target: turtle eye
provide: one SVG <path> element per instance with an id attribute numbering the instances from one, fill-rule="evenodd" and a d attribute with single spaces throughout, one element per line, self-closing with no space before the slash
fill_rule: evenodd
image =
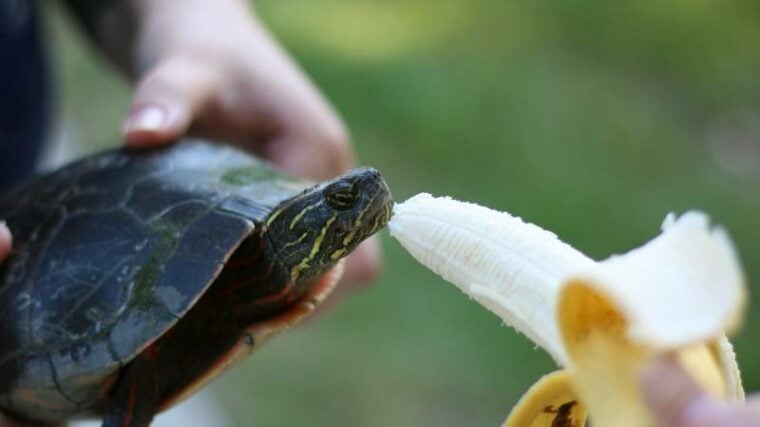
<path id="1" fill-rule="evenodd" d="M 325 199 L 328 205 L 337 210 L 347 210 L 353 208 L 358 199 L 358 188 L 350 183 L 344 182 L 337 182 L 330 185 L 324 189 L 324 193 Z"/>

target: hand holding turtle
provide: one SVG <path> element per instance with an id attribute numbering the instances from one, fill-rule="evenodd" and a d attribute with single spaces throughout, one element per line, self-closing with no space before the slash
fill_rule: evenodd
<path id="1" fill-rule="evenodd" d="M 339 116 L 289 56 L 281 48 L 258 20 L 246 1 L 165 0 L 160 2 L 137 0 L 120 0 L 104 12 L 95 29 L 96 37 L 108 55 L 137 81 L 133 104 L 124 124 L 124 136 L 128 145 L 138 147 L 166 144 L 186 134 L 228 141 L 262 156 L 288 172 L 308 179 L 321 180 L 339 175 L 354 165 L 354 154 L 345 128 Z M 348 258 L 343 282 L 356 283 L 367 282 L 377 275 L 379 267 L 378 242 L 374 238 L 367 241 Z M 134 18 L 136 31 L 124 38 L 123 23 L 126 9 Z"/>
<path id="2" fill-rule="evenodd" d="M 229 141 L 262 155 L 292 174 L 316 180 L 326 179 L 346 171 L 353 163 L 353 155 L 344 126 L 336 113 L 294 62 L 278 45 L 248 7 L 247 2 L 239 0 L 226 0 L 210 3 L 203 0 L 167 0 L 162 2 L 135 1 L 138 27 L 133 44 L 135 63 L 126 65 L 138 81 L 132 108 L 126 120 L 124 130 L 127 143 L 134 146 L 155 145 L 169 142 L 187 133 Z"/>
<path id="3" fill-rule="evenodd" d="M 706 395 L 678 364 L 668 357 L 660 357 L 651 363 L 645 371 L 642 377 L 642 391 L 650 408 L 663 427 L 751 427 L 760 425 L 760 399 L 752 398 L 745 404 L 741 406 L 716 400 Z"/>

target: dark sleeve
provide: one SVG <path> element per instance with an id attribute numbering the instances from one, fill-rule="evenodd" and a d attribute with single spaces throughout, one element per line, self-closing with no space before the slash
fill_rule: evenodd
<path id="1" fill-rule="evenodd" d="M 48 77 L 48 61 L 40 31 L 39 5 L 37 1 L 12 2 L 5 0 L 0 1 L 0 192 L 16 184 L 32 175 L 47 131 L 50 114 L 50 83 Z"/>
<path id="2" fill-rule="evenodd" d="M 136 15 L 133 2 L 129 0 L 62 0 L 81 25 L 87 34 L 95 43 L 101 52 L 127 76 L 131 76 L 133 71 L 133 64 L 132 49 L 136 26 Z"/>
<path id="3" fill-rule="evenodd" d="M 67 5 L 77 19 L 88 34 L 96 40 L 100 39 L 100 31 L 99 24 L 103 19 L 105 11 L 112 7 L 119 0 L 63 0 L 63 3 Z"/>

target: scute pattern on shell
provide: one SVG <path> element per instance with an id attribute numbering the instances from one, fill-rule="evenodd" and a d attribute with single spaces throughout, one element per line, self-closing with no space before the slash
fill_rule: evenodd
<path id="1" fill-rule="evenodd" d="M 9 392 L 23 393 L 24 388 L 49 390 L 50 400 L 39 405 L 55 405 L 62 395 L 70 402 L 59 402 L 61 412 L 76 408 L 78 402 L 90 401 L 106 378 L 177 321 L 187 311 L 213 281 L 231 252 L 280 201 L 302 190 L 304 185 L 287 177 L 258 160 L 233 149 L 197 142 L 183 142 L 165 150 L 141 152 L 112 151 L 82 160 L 20 188 L 0 198 L 0 218 L 6 219 L 16 242 L 13 253 L 0 270 L 0 382 L 0 401 L 10 405 L 13 397 Z"/>

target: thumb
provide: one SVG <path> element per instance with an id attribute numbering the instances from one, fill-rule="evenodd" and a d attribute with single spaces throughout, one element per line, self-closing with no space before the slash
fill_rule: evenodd
<path id="1" fill-rule="evenodd" d="M 178 55 L 162 61 L 140 81 L 136 89 L 131 109 L 125 121 L 123 133 L 128 146 L 153 146 L 168 143 L 186 133 L 193 120 L 206 105 L 212 95 L 221 84 L 221 77 L 214 67 L 210 67 L 191 55 Z"/>
<path id="2" fill-rule="evenodd" d="M 666 427 L 741 427 L 760 426 L 760 407 L 748 405 L 742 406 L 731 404 L 713 399 L 703 392 L 697 384 L 672 357 L 665 356 L 655 358 L 644 371 L 641 378 L 641 388 L 643 396 L 659 425 Z"/>
<path id="3" fill-rule="evenodd" d="M 11 234 L 5 223 L 2 221 L 0 221 L 0 262 L 2 262 L 7 256 L 10 251 L 12 241 Z"/>

